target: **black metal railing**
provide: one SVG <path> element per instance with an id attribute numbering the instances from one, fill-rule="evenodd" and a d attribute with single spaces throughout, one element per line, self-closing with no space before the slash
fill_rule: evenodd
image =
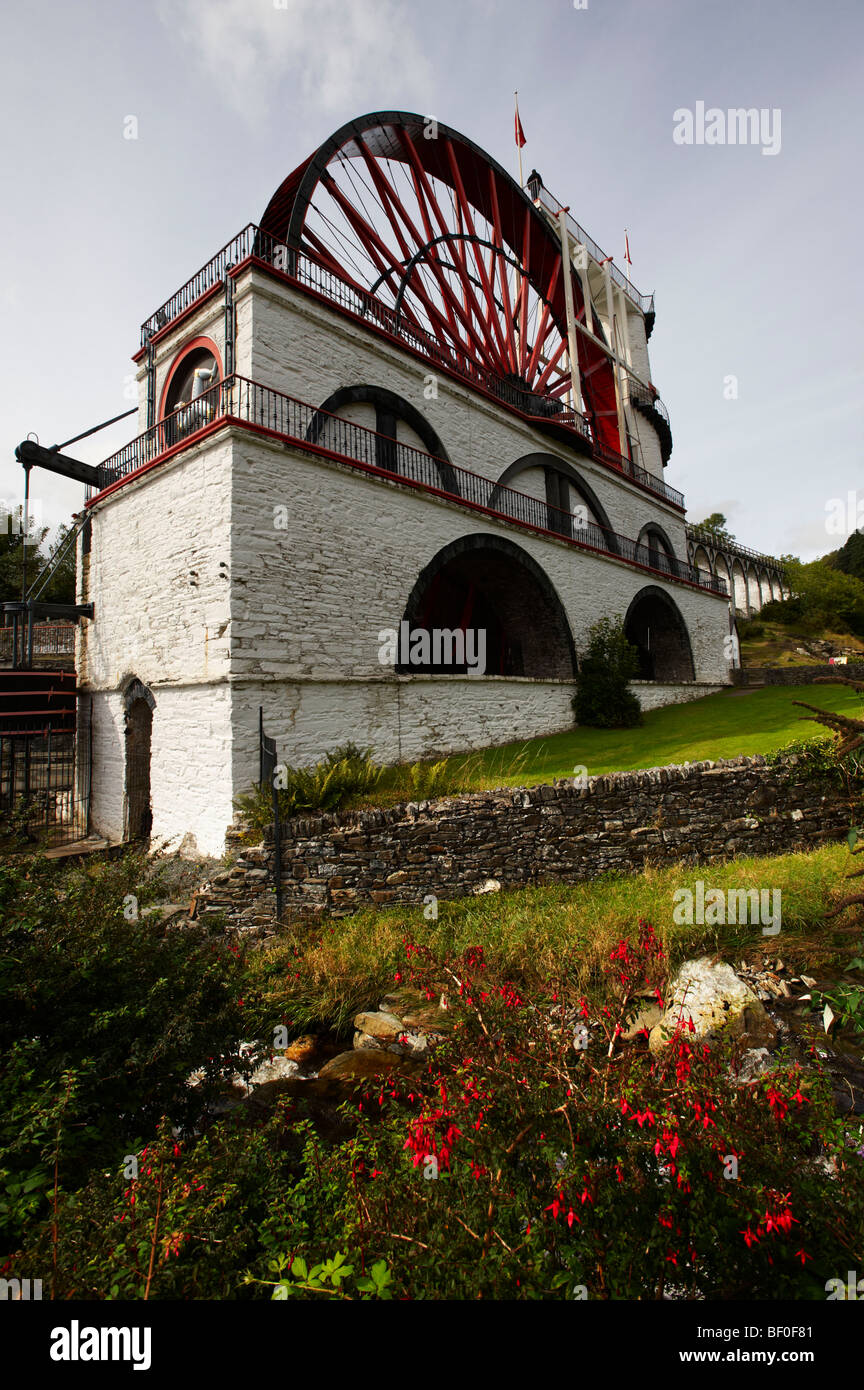
<path id="1" fill-rule="evenodd" d="M 669 414 L 667 409 L 656 391 L 644 386 L 634 378 L 629 377 L 629 396 L 630 400 L 654 411 L 669 425 L 670 421 Z"/>
<path id="2" fill-rule="evenodd" d="M 70 657 L 74 655 L 76 625 L 72 623 L 33 623 L 32 657 Z M 13 657 L 13 626 L 0 628 L 0 661 L 11 661 Z"/>
<path id="3" fill-rule="evenodd" d="M 683 495 L 652 474 L 599 444 L 587 418 L 565 407 L 558 398 L 537 393 L 488 371 L 410 322 L 377 299 L 375 295 L 325 267 L 304 253 L 293 250 L 251 222 L 211 259 L 142 325 L 142 345 L 181 315 L 206 292 L 223 283 L 228 272 L 250 256 L 287 275 L 292 281 L 387 335 L 517 411 L 530 420 L 563 426 L 574 432 L 603 462 L 610 462 L 651 491 L 683 509 Z"/>
<path id="4" fill-rule="evenodd" d="M 255 224 L 249 223 L 188 280 L 146 320 L 141 329 L 141 346 L 146 347 L 151 337 L 169 325 L 216 285 L 223 283 L 228 271 L 251 255 L 259 230 Z"/>
<path id="5" fill-rule="evenodd" d="M 631 301 L 644 313 L 654 313 L 654 295 L 642 295 L 627 277 L 601 249 L 568 212 L 565 218 L 571 235 L 579 242 L 585 246 L 592 259 L 599 264 L 609 261 L 611 278 L 617 283 Z M 531 196 L 556 218 L 562 206 L 558 201 L 541 182 L 536 185 L 529 185 Z"/>
<path id="6" fill-rule="evenodd" d="M 36 845 L 45 849 L 82 840 L 88 833 L 90 787 L 89 730 L 89 708 L 83 708 L 76 733 L 60 733 L 51 730 L 14 736 L 0 736 L 0 842 L 19 848 Z"/>
<path id="7" fill-rule="evenodd" d="M 660 554 L 594 523 L 579 524 L 578 518 L 541 500 L 470 471 L 236 374 L 224 380 L 132 441 L 99 465 L 100 489 L 105 490 L 181 444 L 189 443 L 219 421 L 235 421 L 269 433 L 307 450 L 326 452 L 339 460 L 457 500 L 532 529 L 562 536 L 580 546 L 611 554 L 660 571 L 676 578 L 723 594 L 725 581 L 702 573 L 686 562 Z"/>
<path id="8" fill-rule="evenodd" d="M 719 551 L 724 551 L 754 560 L 785 575 L 785 568 L 782 562 L 776 558 L 754 550 L 733 539 L 728 541 L 718 536 L 713 532 L 704 530 L 699 527 L 687 524 L 687 536 L 696 544 L 707 545 Z"/>
<path id="9" fill-rule="evenodd" d="M 597 442 L 594 447 L 594 455 L 599 461 L 607 463 L 650 490 L 664 497 L 674 505 L 684 509 L 684 495 L 631 460 Z"/>

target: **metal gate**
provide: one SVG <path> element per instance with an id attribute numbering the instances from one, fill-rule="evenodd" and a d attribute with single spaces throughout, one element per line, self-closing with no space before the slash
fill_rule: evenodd
<path id="1" fill-rule="evenodd" d="M 0 732 L 0 837 L 49 848 L 87 838 L 89 828 L 90 772 L 90 698 L 78 696 L 75 731 L 51 729 L 5 734 Z"/>

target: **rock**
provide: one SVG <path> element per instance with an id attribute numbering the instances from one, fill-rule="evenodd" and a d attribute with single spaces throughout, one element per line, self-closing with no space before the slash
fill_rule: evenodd
<path id="1" fill-rule="evenodd" d="M 313 1035 L 304 1035 L 287 1046 L 282 1055 L 300 1066 L 308 1066 L 314 1062 L 319 1049 L 319 1040 Z"/>
<path id="2" fill-rule="evenodd" d="M 479 895 L 501 891 L 501 885 L 500 881 L 491 878 L 486 880 L 475 889 L 475 893 Z"/>
<path id="3" fill-rule="evenodd" d="M 321 1070 L 316 1082 L 310 1084 L 315 1086 L 316 1092 L 348 1090 L 366 1083 L 385 1081 L 389 1078 L 415 1075 L 422 1065 L 403 1055 L 396 1055 L 388 1051 L 374 1050 L 353 1050 L 340 1054 L 327 1063 Z"/>
<path id="4" fill-rule="evenodd" d="M 383 1011 L 358 1013 L 354 1019 L 354 1027 L 361 1032 L 384 1042 L 395 1042 L 406 1031 L 403 1021 L 392 1013 Z"/>
<path id="5" fill-rule="evenodd" d="M 621 1038 L 627 1041 L 632 1041 L 641 1034 L 644 1030 L 648 1030 L 649 1034 L 654 1027 L 659 1024 L 663 1016 L 663 1011 L 656 1003 L 651 1005 L 640 1008 L 621 1034 Z"/>
<path id="6" fill-rule="evenodd" d="M 656 1055 L 668 1044 L 680 1020 L 685 1024 L 684 1038 L 688 1041 L 712 1044 L 725 1035 L 742 1039 L 753 1048 L 774 1046 L 778 1031 L 757 996 L 735 973 L 729 965 L 706 956 L 683 964 L 670 984 L 667 1008 L 661 1020 L 652 1030 L 649 1041 L 650 1051 Z M 691 1018 L 695 1029 L 692 1034 L 687 1024 Z"/>
<path id="7" fill-rule="evenodd" d="M 267 1083 L 295 1078 L 300 1070 L 297 1061 L 284 1055 L 277 1054 L 263 1063 L 249 1076 L 247 1084 L 250 1090 Z"/>
<path id="8" fill-rule="evenodd" d="M 752 1049 L 745 1053 L 735 1074 L 735 1080 L 740 1084 L 747 1084 L 772 1069 L 770 1055 L 766 1047 Z"/>

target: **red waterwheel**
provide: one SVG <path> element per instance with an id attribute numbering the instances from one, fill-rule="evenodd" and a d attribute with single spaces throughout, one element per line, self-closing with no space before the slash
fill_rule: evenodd
<path id="1" fill-rule="evenodd" d="M 384 111 L 354 120 L 337 132 L 281 184 L 262 218 L 261 229 L 377 300 L 402 333 L 429 347 L 431 356 L 466 374 L 499 381 L 519 392 L 532 393 L 555 405 L 571 394 L 561 250 L 554 231 L 506 171 L 481 149 L 454 130 L 416 114 Z M 601 441 L 615 445 L 615 397 L 611 369 L 603 351 L 583 337 L 579 348 L 582 395 Z M 585 322 L 579 278 L 571 272 L 577 317 Z"/>

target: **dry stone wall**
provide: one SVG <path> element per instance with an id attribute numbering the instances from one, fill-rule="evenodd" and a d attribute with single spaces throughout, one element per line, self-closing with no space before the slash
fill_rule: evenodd
<path id="1" fill-rule="evenodd" d="M 591 777 L 583 788 L 572 782 L 476 793 L 378 810 L 293 819 L 282 827 L 282 873 L 285 908 L 291 912 L 344 914 L 366 905 L 423 904 L 425 898 L 453 899 L 499 887 L 506 889 L 537 883 L 577 883 L 607 872 L 638 873 L 648 865 L 714 862 L 742 855 L 769 855 L 808 848 L 845 835 L 851 815 L 834 784 L 811 780 L 797 763 L 769 766 L 759 756 Z M 256 926 L 272 916 L 273 842 L 243 849 L 238 826 L 228 833 L 237 854 L 236 862 L 201 895 L 200 912 L 221 913 L 239 926 Z"/>

